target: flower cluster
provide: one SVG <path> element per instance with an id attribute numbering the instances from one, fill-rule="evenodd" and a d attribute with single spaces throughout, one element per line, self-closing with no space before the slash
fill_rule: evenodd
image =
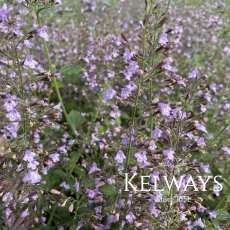
<path id="1" fill-rule="evenodd" d="M 230 151 L 229 140 L 229 54 L 229 4 L 218 0 L 213 4 L 209 1 L 189 1 L 151 0 L 119 1 L 85 0 L 79 1 L 43 0 L 14 0 L 0 4 L 0 104 L 1 108 L 0 139 L 0 165 L 1 169 L 0 182 L 0 221 L 3 228 L 16 229 L 50 228 L 61 229 L 93 229 L 97 230 L 118 229 L 228 229 L 229 209 L 225 200 L 229 194 L 227 182 L 229 178 L 228 168 Z"/>

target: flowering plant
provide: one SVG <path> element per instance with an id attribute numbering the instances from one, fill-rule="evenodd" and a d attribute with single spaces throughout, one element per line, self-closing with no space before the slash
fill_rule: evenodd
<path id="1" fill-rule="evenodd" d="M 182 1 L 158 0 L 132 1 L 96 0 L 92 1 L 30 0 L 14 0 L 5 2 L 0 1 L 0 34 L 1 38 L 0 59 L 0 99 L 1 111 L 0 164 L 1 168 L 0 183 L 0 209 L 1 215 L 0 222 L 4 229 L 186 229 L 229 229 L 229 173 L 228 169 L 230 149 L 229 122 L 229 67 L 228 63 L 229 49 L 229 4 L 219 1 L 214 4 L 209 1 Z"/>

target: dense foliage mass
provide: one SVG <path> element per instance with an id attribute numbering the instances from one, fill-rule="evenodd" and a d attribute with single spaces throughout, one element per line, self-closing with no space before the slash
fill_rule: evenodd
<path id="1" fill-rule="evenodd" d="M 62 0 L 0 0 L 0 165 L 1 169 L 0 178 L 0 229 L 89 229 L 102 230 L 113 229 L 178 230 L 206 229 L 221 230 L 230 229 L 230 173 L 229 169 L 230 143 L 230 67 L 229 63 L 230 53 L 230 1 L 180 0 L 176 1 L 164 0 Z M 169 186 L 175 177 L 180 186 Z"/>

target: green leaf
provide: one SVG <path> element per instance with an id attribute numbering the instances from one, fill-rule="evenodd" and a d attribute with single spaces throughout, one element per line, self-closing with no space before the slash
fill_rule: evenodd
<path id="1" fill-rule="evenodd" d="M 84 182 L 84 186 L 85 188 L 89 188 L 94 186 L 94 180 L 92 179 L 86 179 Z"/>
<path id="2" fill-rule="evenodd" d="M 76 75 L 85 71 L 86 71 L 84 68 L 77 64 L 69 64 L 71 65 L 67 65 L 63 67 L 62 67 L 60 72 L 62 73 L 60 74 L 67 75 Z"/>
<path id="3" fill-rule="evenodd" d="M 65 181 L 67 176 L 65 172 L 61 169 L 53 169 L 52 171 L 51 169 L 46 177 L 46 182 L 47 182 L 45 187 L 48 191 L 49 190 L 57 186 L 63 181 Z"/>
<path id="4" fill-rule="evenodd" d="M 56 224 L 60 224 L 65 225 L 72 223 L 72 222 L 74 219 L 74 215 L 69 212 L 67 207 L 58 207 L 56 211 L 55 212 L 54 217 L 54 221 Z"/>
<path id="5" fill-rule="evenodd" d="M 72 110 L 69 114 L 69 116 L 68 114 L 70 120 L 72 124 L 75 128 L 76 129 L 78 128 L 84 123 L 85 119 L 78 111 L 74 110 Z"/>
<path id="6" fill-rule="evenodd" d="M 77 216 L 80 216 L 85 215 L 90 213 L 91 211 L 89 208 L 85 207 L 80 207 L 77 211 Z"/>
<path id="7" fill-rule="evenodd" d="M 118 198 L 118 194 L 115 195 L 111 196 L 110 196 L 106 199 L 108 199 L 107 204 L 108 202 L 108 206 L 112 206 L 117 203 Z"/>
<path id="8" fill-rule="evenodd" d="M 79 179 L 80 178 L 82 177 L 85 176 L 85 171 L 83 169 L 75 167 L 73 170 L 73 173 L 77 175 Z"/>
<path id="9" fill-rule="evenodd" d="M 229 219 L 230 217 L 229 212 L 228 214 L 227 210 L 218 210 L 218 214 L 219 213 L 217 217 L 218 221 L 219 220 L 225 221 Z"/>
<path id="10" fill-rule="evenodd" d="M 106 184 L 102 186 L 98 189 L 106 196 L 113 196 L 117 195 L 118 191 L 117 193 L 117 188 L 115 186 Z"/>

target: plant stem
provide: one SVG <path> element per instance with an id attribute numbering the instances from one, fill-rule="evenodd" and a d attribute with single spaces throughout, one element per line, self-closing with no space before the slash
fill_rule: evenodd
<path id="1" fill-rule="evenodd" d="M 131 123 L 131 127 L 134 127 L 135 123 L 135 119 L 137 108 L 138 99 L 139 99 L 140 88 L 143 82 L 143 77 L 141 83 L 138 83 L 137 88 L 133 110 Z M 141 68 L 144 69 L 145 65 L 145 49 L 146 39 L 146 35 L 145 26 L 143 29 L 143 34 L 142 51 L 142 55 Z M 132 135 L 130 132 L 130 137 L 128 150 L 126 164 L 125 171 L 126 173 L 128 168 L 129 162 L 129 160 L 132 146 L 133 144 Z M 146 8 L 145 10 L 145 15 L 146 13 Z"/>
<path id="2" fill-rule="evenodd" d="M 25 100 L 24 93 L 24 85 L 23 81 L 22 70 L 20 60 L 18 54 L 17 48 L 15 43 L 13 40 L 14 49 L 16 57 L 16 58 L 18 65 L 18 73 L 20 80 L 20 86 L 21 90 L 20 95 L 21 93 L 21 99 L 23 103 L 23 109 L 22 113 L 23 123 L 23 130 L 24 138 L 26 138 L 27 128 L 27 123 L 25 113 L 24 98 Z"/>
<path id="3" fill-rule="evenodd" d="M 61 95 L 56 79 L 57 78 L 52 78 L 52 81 L 54 85 L 55 91 L 57 95 L 59 101 L 62 105 L 62 109 L 64 114 L 64 116 L 70 128 L 74 135 L 75 133 L 75 129 L 67 113 L 67 111 L 65 107 L 64 102 Z M 48 48 L 47 43 L 45 39 L 43 39 L 43 43 L 45 51 L 45 54 L 47 59 L 50 72 L 53 73 L 53 70 L 50 57 Z M 42 27 L 42 24 L 40 19 L 39 12 L 36 12 L 37 20 L 39 27 Z"/>
<path id="4" fill-rule="evenodd" d="M 53 207 L 47 224 L 49 226 L 51 226 L 55 212 L 57 208 L 57 207 L 55 204 L 54 207 Z"/>

